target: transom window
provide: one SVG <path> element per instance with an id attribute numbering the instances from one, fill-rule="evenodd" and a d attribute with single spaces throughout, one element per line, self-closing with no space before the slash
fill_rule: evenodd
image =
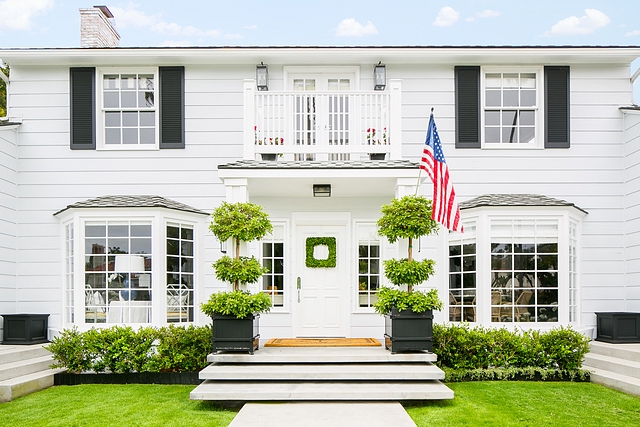
<path id="1" fill-rule="evenodd" d="M 155 100 L 155 75 L 152 71 L 147 73 L 106 73 L 102 75 L 103 141 L 103 147 L 157 147 L 157 118 Z"/>
<path id="2" fill-rule="evenodd" d="M 537 76 L 536 72 L 485 72 L 484 77 L 484 144 L 502 144 L 535 145 L 536 141 L 537 112 L 538 98 L 537 93 L 538 89 Z"/>

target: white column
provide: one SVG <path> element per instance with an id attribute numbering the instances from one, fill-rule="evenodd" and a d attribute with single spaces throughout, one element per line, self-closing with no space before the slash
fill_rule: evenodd
<path id="1" fill-rule="evenodd" d="M 389 136 L 391 145 L 390 156 L 391 160 L 397 160 L 402 158 L 402 120 L 401 79 L 390 79 L 388 86 L 390 93 L 390 113 L 389 128 L 390 126 Z"/>
<path id="2" fill-rule="evenodd" d="M 255 160 L 255 136 L 254 132 L 255 120 L 255 80 L 251 79 L 245 79 L 243 82 L 243 118 L 243 159 L 248 160 Z"/>
<path id="3" fill-rule="evenodd" d="M 229 203 L 243 202 L 247 202 L 249 198 L 248 195 L 248 179 L 232 178 L 228 179 L 224 179 L 224 183 L 226 191 L 226 201 Z"/>
<path id="4" fill-rule="evenodd" d="M 414 195 L 416 192 L 416 187 L 418 184 L 418 178 L 420 181 L 420 185 L 425 179 L 427 174 L 422 174 L 419 179 L 419 172 L 420 171 L 416 170 L 416 178 L 397 178 L 395 196 L 398 199 L 408 195 Z"/>

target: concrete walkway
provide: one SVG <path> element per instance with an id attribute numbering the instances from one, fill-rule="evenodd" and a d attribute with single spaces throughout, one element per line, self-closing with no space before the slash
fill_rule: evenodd
<path id="1" fill-rule="evenodd" d="M 416 425 L 399 402 L 343 402 L 339 403 L 317 402 L 309 402 L 299 403 L 246 403 L 228 427 L 354 427 L 358 426 L 377 427 L 416 427 Z"/>

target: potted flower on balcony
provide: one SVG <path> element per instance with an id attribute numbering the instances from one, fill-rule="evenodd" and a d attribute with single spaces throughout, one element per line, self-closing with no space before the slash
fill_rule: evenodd
<path id="1" fill-rule="evenodd" d="M 259 346 L 259 314 L 271 310 L 271 300 L 268 295 L 261 292 L 254 294 L 240 288 L 255 282 L 267 271 L 255 257 L 240 256 L 241 242 L 248 242 L 261 239 L 272 230 L 272 225 L 267 215 L 260 206 L 248 202 L 231 204 L 224 202 L 212 214 L 213 219 L 209 227 L 213 234 L 221 241 L 233 240 L 235 249 L 235 257 L 223 256 L 213 264 L 217 278 L 232 285 L 233 291 L 213 293 L 209 300 L 201 305 L 202 311 L 213 319 L 212 336 L 213 353 L 220 350 L 239 351 L 247 351 L 252 354 Z"/>
<path id="2" fill-rule="evenodd" d="M 385 236 L 391 244 L 400 239 L 408 239 L 408 257 L 401 259 L 391 259 L 384 261 L 385 277 L 400 289 L 382 287 L 378 293 L 378 300 L 373 304 L 375 311 L 385 316 L 385 347 L 393 353 L 405 351 L 432 350 L 432 334 L 433 310 L 441 310 L 443 306 L 436 289 L 425 292 L 412 289 L 427 280 L 434 272 L 435 261 L 429 259 L 419 260 L 413 259 L 412 246 L 414 239 L 435 233 L 438 229 L 437 223 L 431 219 L 431 201 L 421 196 L 406 196 L 400 199 L 395 199 L 389 204 L 382 206 L 382 216 L 377 222 L 379 235 Z"/>
<path id="3" fill-rule="evenodd" d="M 387 128 L 385 127 L 382 134 L 382 140 L 378 137 L 376 140 L 376 128 L 367 128 L 367 132 L 366 137 L 368 145 L 387 145 Z M 370 160 L 384 160 L 386 156 L 386 153 L 369 153 Z"/>

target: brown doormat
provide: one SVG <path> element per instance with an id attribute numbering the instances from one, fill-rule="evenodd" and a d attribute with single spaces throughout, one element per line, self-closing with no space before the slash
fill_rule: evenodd
<path id="1" fill-rule="evenodd" d="M 381 343 L 377 340 L 373 338 L 272 338 L 263 346 L 268 347 L 336 347 L 381 346 Z"/>

